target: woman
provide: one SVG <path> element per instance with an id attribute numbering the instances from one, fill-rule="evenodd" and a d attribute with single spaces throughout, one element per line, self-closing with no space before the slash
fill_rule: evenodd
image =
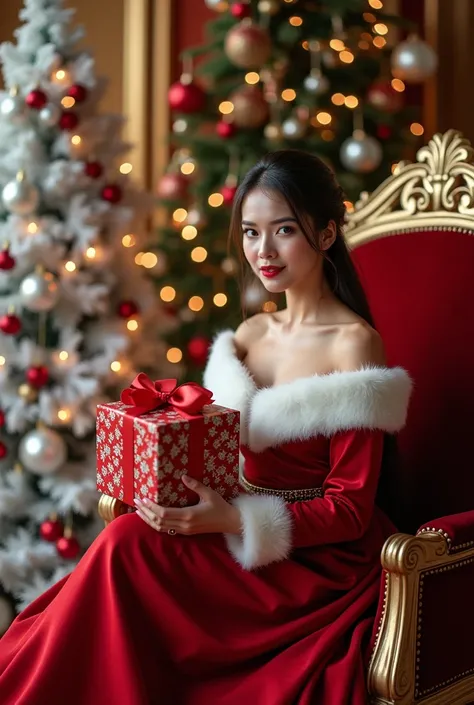
<path id="1" fill-rule="evenodd" d="M 368 307 L 341 234 L 344 215 L 343 196 L 329 169 L 317 158 L 295 150 L 269 154 L 247 174 L 236 196 L 231 227 L 253 272 L 271 293 L 285 292 L 287 308 L 276 313 L 255 315 L 233 332 L 222 332 L 214 341 L 204 380 L 218 402 L 242 411 L 243 492 L 233 503 L 185 476 L 182 481 L 202 498 L 199 504 L 188 509 L 168 509 L 137 502 L 137 512 L 117 519 L 102 532 L 74 572 L 22 612 L 0 643 L 0 702 L 4 705 L 94 705 L 123 702 L 129 705 L 254 705 L 361 705 L 366 702 L 365 672 L 381 578 L 380 549 L 394 527 L 375 505 L 385 435 L 403 427 L 412 383 L 403 369 L 386 369 L 381 339 L 372 327 Z"/>

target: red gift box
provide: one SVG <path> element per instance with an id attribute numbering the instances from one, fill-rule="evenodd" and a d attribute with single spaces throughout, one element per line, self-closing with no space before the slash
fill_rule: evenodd
<path id="1" fill-rule="evenodd" d="M 162 506 L 188 506 L 199 502 L 199 497 L 183 485 L 181 477 L 185 473 L 210 487 L 229 500 L 239 494 L 239 443 L 240 415 L 238 411 L 212 404 L 212 393 L 193 382 L 176 387 L 176 380 L 164 380 L 153 382 L 142 372 L 134 381 L 130 387 L 122 392 L 121 401 L 97 405 L 97 489 L 132 506 L 134 497 L 148 498 Z"/>

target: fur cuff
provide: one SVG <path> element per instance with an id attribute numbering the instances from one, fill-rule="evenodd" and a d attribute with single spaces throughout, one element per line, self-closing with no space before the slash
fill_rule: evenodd
<path id="1" fill-rule="evenodd" d="M 227 545 L 230 551 L 236 560 L 244 569 L 249 570 L 265 566 L 273 562 L 280 561 L 288 557 L 291 549 L 292 520 L 291 515 L 284 501 L 278 497 L 272 496 L 260 496 L 240 495 L 233 503 L 240 511 L 242 527 L 242 535 L 225 534 Z"/>

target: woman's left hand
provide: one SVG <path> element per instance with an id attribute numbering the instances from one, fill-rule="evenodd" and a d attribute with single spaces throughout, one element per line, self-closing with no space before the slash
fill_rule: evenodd
<path id="1" fill-rule="evenodd" d="M 230 504 L 218 493 L 194 479 L 184 475 L 182 479 L 183 483 L 200 497 L 199 504 L 184 508 L 174 508 L 162 507 L 148 499 L 135 499 L 138 516 L 157 531 L 188 535 L 208 533 L 226 533 L 239 534 L 241 530 L 241 523 L 240 514 L 237 508 Z"/>

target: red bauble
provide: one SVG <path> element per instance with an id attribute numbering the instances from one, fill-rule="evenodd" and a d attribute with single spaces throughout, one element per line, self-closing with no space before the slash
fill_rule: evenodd
<path id="1" fill-rule="evenodd" d="M 101 195 L 102 199 L 111 203 L 117 203 L 121 200 L 123 195 L 122 190 L 117 184 L 107 184 L 102 190 Z"/>
<path id="2" fill-rule="evenodd" d="M 76 113 L 70 111 L 66 111 L 61 114 L 58 123 L 59 128 L 65 131 L 72 130 L 76 128 L 79 122 L 79 119 Z"/>
<path id="3" fill-rule="evenodd" d="M 7 446 L 2 442 L 0 440 L 0 459 L 2 459 L 6 457 L 8 452 Z"/>
<path id="4" fill-rule="evenodd" d="M 187 348 L 188 354 L 193 363 L 198 366 L 201 366 L 205 364 L 207 360 L 210 344 L 210 340 L 203 336 L 196 336 L 189 341 Z"/>
<path id="5" fill-rule="evenodd" d="M 224 199 L 223 203 L 228 206 L 232 204 L 237 190 L 237 186 L 224 185 L 220 190 L 220 192 Z"/>
<path id="6" fill-rule="evenodd" d="M 37 110 L 41 110 L 45 106 L 48 101 L 48 98 L 45 92 L 39 89 L 33 89 L 26 97 L 26 104 L 31 108 Z"/>
<path id="7" fill-rule="evenodd" d="M 15 259 L 10 255 L 8 248 L 0 252 L 0 270 L 7 271 L 13 269 L 16 263 Z"/>
<path id="8" fill-rule="evenodd" d="M 180 172 L 168 173 L 163 175 L 158 184 L 157 189 L 157 194 L 159 198 L 166 200 L 177 201 L 184 200 L 187 195 L 189 183 L 187 178 Z"/>
<path id="9" fill-rule="evenodd" d="M 56 548 L 58 553 L 62 558 L 70 560 L 76 558 L 80 551 L 80 546 L 76 538 L 73 536 L 68 537 L 62 536 L 57 540 L 56 544 Z"/>
<path id="10" fill-rule="evenodd" d="M 29 384 L 37 389 L 45 386 L 48 381 L 49 377 L 49 373 L 48 368 L 42 365 L 38 365 L 29 368 L 26 373 L 26 378 Z"/>
<path id="11" fill-rule="evenodd" d="M 240 20 L 250 16 L 251 12 L 250 4 L 242 2 L 235 2 L 231 7 L 231 13 L 235 18 Z"/>
<path id="12" fill-rule="evenodd" d="M 386 112 L 397 112 L 403 107 L 403 97 L 401 93 L 394 90 L 390 82 L 391 81 L 381 80 L 372 84 L 369 88 L 367 94 L 367 101 L 374 107 Z"/>
<path id="13" fill-rule="evenodd" d="M 40 536 L 46 541 L 51 542 L 55 542 L 63 536 L 64 527 L 61 521 L 57 520 L 46 520 L 41 524 L 40 529 Z"/>
<path id="14" fill-rule="evenodd" d="M 83 102 L 87 99 L 88 95 L 88 90 L 83 86 L 79 84 L 74 84 L 68 89 L 67 96 L 74 98 L 75 101 L 79 103 Z"/>
<path id="15" fill-rule="evenodd" d="M 103 166 L 100 162 L 96 161 L 85 162 L 84 170 L 86 175 L 94 179 L 98 178 L 102 175 L 104 170 Z"/>
<path id="16" fill-rule="evenodd" d="M 8 335 L 14 335 L 18 333 L 21 329 L 21 321 L 16 315 L 12 314 L 7 314 L 0 317 L 0 331 Z"/>
<path id="17" fill-rule="evenodd" d="M 0 409 L 0 427 L 3 427 L 5 424 L 5 415 L 4 411 Z"/>
<path id="18" fill-rule="evenodd" d="M 216 125 L 216 131 L 219 136 L 224 139 L 228 139 L 232 137 L 236 133 L 237 129 L 233 123 L 220 120 Z"/>
<path id="19" fill-rule="evenodd" d="M 183 113 L 196 113 L 203 109 L 206 100 L 206 96 L 203 90 L 196 84 L 192 82 L 184 84 L 181 80 L 171 85 L 168 92 L 168 98 L 171 109 Z"/>
<path id="20" fill-rule="evenodd" d="M 388 126 L 383 124 L 378 126 L 376 131 L 378 139 L 388 139 L 390 138 L 392 134 L 392 129 Z"/>
<path id="21" fill-rule="evenodd" d="M 126 300 L 119 303 L 117 310 L 118 314 L 121 318 L 127 319 L 135 315 L 140 311 L 136 303 L 132 300 Z"/>

